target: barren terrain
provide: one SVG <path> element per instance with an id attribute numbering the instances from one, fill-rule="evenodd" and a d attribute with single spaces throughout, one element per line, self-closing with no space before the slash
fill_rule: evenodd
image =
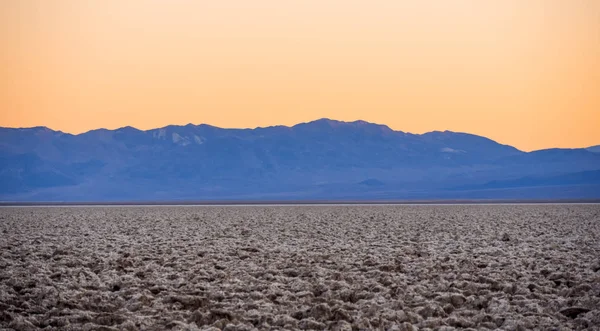
<path id="1" fill-rule="evenodd" d="M 543 330 L 600 329 L 600 205 L 457 205 L 453 206 L 391 206 L 113 207 L 52 207 L 0 208 L 0 329 L 31 330 L 275 330 L 279 329 L 346 330 L 445 330 L 464 329 Z"/>

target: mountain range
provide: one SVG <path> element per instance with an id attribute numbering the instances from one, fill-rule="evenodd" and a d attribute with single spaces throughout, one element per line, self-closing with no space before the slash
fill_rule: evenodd
<path id="1" fill-rule="evenodd" d="M 292 125 L 250 129 L 225 129 L 204 124 L 166 127 L 144 131 L 129 126 L 114 130 L 100 129 L 76 135 L 55 131 L 45 127 L 21 128 L 0 128 L 0 201 L 114 201 L 237 200 L 317 200 L 476 199 L 577 199 L 600 198 L 600 146 L 577 149 L 550 149 L 525 152 L 480 136 L 449 131 L 414 134 L 393 130 L 386 126 L 363 121 L 345 122 L 327 119 Z"/>

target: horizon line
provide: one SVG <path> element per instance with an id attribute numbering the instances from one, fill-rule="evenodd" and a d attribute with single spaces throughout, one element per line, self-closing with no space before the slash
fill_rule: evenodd
<path id="1" fill-rule="evenodd" d="M 250 130 L 274 128 L 284 127 L 285 128 L 293 128 L 300 125 L 313 123 L 321 121 L 325 121 L 349 124 L 360 123 L 369 124 L 384 127 L 394 132 L 415 135 L 421 135 L 439 132 L 443 133 L 445 132 L 449 133 L 466 134 L 491 139 L 485 136 L 462 131 L 442 130 L 433 130 L 420 133 L 414 133 L 406 131 L 393 129 L 386 124 L 371 122 L 363 120 L 344 121 L 325 117 L 302 122 L 291 125 L 280 124 L 264 126 L 246 127 L 229 127 L 219 126 L 207 123 L 201 123 L 195 124 L 191 122 L 184 124 L 170 124 L 163 126 L 146 129 L 141 129 L 131 125 L 120 126 L 113 129 L 105 127 L 101 127 L 84 131 L 77 133 L 54 129 L 48 126 L 41 125 L 26 127 L 20 127 L 0 126 L 0 129 L 24 129 L 22 130 L 41 128 L 50 130 L 56 132 L 77 136 L 95 131 L 105 130 L 108 131 L 115 131 L 129 128 L 144 132 L 161 129 L 173 126 L 176 127 L 197 126 L 207 126 L 220 129 L 229 130 Z"/>
<path id="2" fill-rule="evenodd" d="M 131 125 L 127 125 L 111 129 L 106 127 L 102 127 L 76 133 L 57 130 L 47 126 L 41 125 L 26 127 L 20 127 L 0 126 L 0 129 L 11 129 L 20 130 L 34 129 L 38 128 L 51 130 L 51 131 L 74 136 L 78 136 L 92 132 L 104 130 L 109 131 L 115 131 L 130 128 L 142 132 L 148 132 L 154 130 L 164 129 L 168 127 L 205 126 L 226 130 L 250 130 L 274 128 L 282 127 L 290 129 L 300 125 L 313 123 L 321 121 L 325 121 L 337 123 L 353 124 L 357 123 L 362 124 L 369 124 L 383 127 L 388 129 L 393 132 L 406 134 L 420 136 L 432 133 L 447 133 L 466 134 L 480 137 L 491 140 L 499 144 L 512 147 L 523 152 L 532 152 L 553 149 L 585 149 L 600 146 L 600 144 L 596 144 L 582 147 L 550 147 L 538 149 L 524 150 L 512 145 L 502 143 L 486 136 L 462 131 L 442 130 L 433 130 L 420 133 L 414 133 L 406 131 L 393 129 L 386 124 L 371 122 L 360 119 L 349 121 L 339 120 L 326 117 L 323 117 L 312 120 L 301 122 L 291 125 L 278 124 L 274 125 L 250 127 L 223 127 L 214 125 L 207 123 L 203 123 L 195 124 L 191 122 L 184 124 L 169 124 L 164 126 L 147 129 L 140 129 Z"/>

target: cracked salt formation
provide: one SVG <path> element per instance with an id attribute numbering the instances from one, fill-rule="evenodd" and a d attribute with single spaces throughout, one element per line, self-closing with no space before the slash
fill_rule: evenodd
<path id="1" fill-rule="evenodd" d="M 492 206 L 308 206 L 252 207 L 144 207 L 0 208 L 0 329 L 5 330 L 302 330 L 494 330 L 599 330 L 600 320 L 600 205 L 496 205 Z"/>

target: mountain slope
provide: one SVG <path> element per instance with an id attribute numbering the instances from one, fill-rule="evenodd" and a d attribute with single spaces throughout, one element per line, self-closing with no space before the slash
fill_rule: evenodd
<path id="1" fill-rule="evenodd" d="M 586 150 L 592 152 L 596 153 L 600 153 L 600 145 L 596 145 L 598 146 L 593 146 L 586 148 Z"/>
<path id="2" fill-rule="evenodd" d="M 529 176 L 511 180 L 496 180 L 480 185 L 459 187 L 459 189 L 467 189 L 471 190 L 476 189 L 502 189 L 509 188 L 532 187 L 565 186 L 590 185 L 600 185 L 600 170 L 577 172 L 551 176 Z"/>
<path id="3" fill-rule="evenodd" d="M 549 150 L 526 153 L 483 137 L 462 133 L 436 131 L 420 135 L 391 130 L 388 126 L 359 121 L 349 122 L 322 119 L 289 127 L 281 126 L 251 129 L 224 129 L 208 125 L 170 126 L 144 131 L 129 127 L 114 130 L 98 129 L 75 136 L 41 127 L 26 129 L 0 128 L 0 178 L 3 184 L 0 190 L 0 200 L 145 200 L 255 198 L 339 198 L 349 195 L 364 198 L 381 196 L 402 198 L 414 195 L 434 196 L 450 187 L 484 184 L 496 180 L 510 180 L 530 176 L 549 176 L 600 169 L 600 155 L 583 149 L 567 150 Z"/>

